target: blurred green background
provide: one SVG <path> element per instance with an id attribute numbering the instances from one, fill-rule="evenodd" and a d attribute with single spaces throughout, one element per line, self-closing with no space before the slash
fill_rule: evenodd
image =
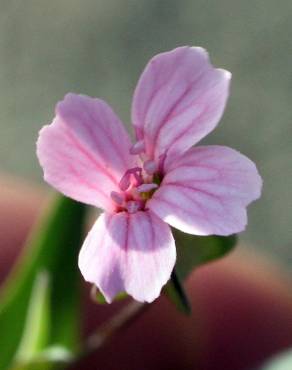
<path id="1" fill-rule="evenodd" d="M 178 1 L 128 0 L 0 0 L 0 170 L 22 176 L 42 183 L 42 175 L 35 156 L 35 142 L 39 128 L 51 120 L 55 103 L 68 91 L 78 92 L 106 99 L 125 122 L 129 123 L 131 98 L 137 80 L 148 59 L 155 54 L 184 44 L 204 46 L 208 51 L 214 64 L 227 69 L 233 73 L 232 93 L 226 112 L 219 126 L 204 142 L 231 146 L 241 151 L 255 161 L 264 179 L 264 196 L 249 209 L 249 225 L 247 231 L 241 235 L 243 239 L 292 263 L 292 200 L 292 38 L 291 26 L 292 0 L 257 0 L 251 1 L 219 0 L 182 0 Z"/>

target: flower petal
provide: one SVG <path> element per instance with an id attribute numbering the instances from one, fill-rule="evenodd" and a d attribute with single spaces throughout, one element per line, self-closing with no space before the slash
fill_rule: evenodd
<path id="1" fill-rule="evenodd" d="M 242 231 L 247 224 L 246 206 L 251 202 L 259 197 L 261 192 L 262 181 L 253 162 L 235 150 L 221 146 L 205 146 L 192 148 L 173 164 L 169 166 L 168 171 L 160 187 L 148 202 L 147 207 L 169 224 L 187 233 L 198 235 L 208 235 L 212 234 L 227 235 Z"/>
<path id="2" fill-rule="evenodd" d="M 129 153 L 131 145 L 130 139 L 121 122 L 112 110 L 104 101 L 83 95 L 67 94 L 62 102 L 58 103 L 56 110 L 56 116 L 52 124 L 45 126 L 40 132 L 37 144 L 37 154 L 44 171 L 45 180 L 64 194 L 76 200 L 109 210 L 113 207 L 110 197 L 111 191 L 118 190 L 118 182 L 128 168 L 132 167 L 133 157 Z"/>
<path id="3" fill-rule="evenodd" d="M 110 214 L 105 213 L 100 216 L 89 233 L 80 252 L 79 259 L 79 267 L 86 281 L 93 283 L 101 290 L 107 301 L 111 302 L 119 292 L 125 291 L 135 299 L 139 301 L 151 302 L 159 296 L 162 287 L 169 279 L 175 263 L 176 256 L 175 243 L 169 226 L 152 213 L 140 211 L 134 214 L 129 214 L 125 212 Z"/>
<path id="4" fill-rule="evenodd" d="M 149 62 L 140 78 L 134 94 L 132 110 L 132 120 L 136 130 L 137 140 L 145 138 L 146 152 L 153 159 L 159 159 L 159 157 L 167 155 L 166 161 L 171 162 L 174 157 L 188 149 L 211 131 L 217 124 L 221 117 L 228 97 L 231 74 L 224 70 L 214 68 L 210 63 L 208 55 L 204 49 L 197 47 L 180 47 L 169 52 L 158 54 Z"/>

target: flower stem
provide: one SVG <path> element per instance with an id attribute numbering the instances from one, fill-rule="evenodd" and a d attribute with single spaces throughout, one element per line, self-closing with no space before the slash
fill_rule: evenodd
<path id="1" fill-rule="evenodd" d="M 114 316 L 107 322 L 101 325 L 97 332 L 90 336 L 87 341 L 86 346 L 87 350 L 91 352 L 97 350 L 106 344 L 110 338 L 118 332 L 127 327 L 145 311 L 148 305 L 140 302 L 133 301 L 124 307 Z"/>
<path id="2" fill-rule="evenodd" d="M 133 322 L 143 313 L 145 312 L 150 305 L 149 304 L 133 301 L 124 307 L 115 315 L 106 322 L 99 327 L 95 333 L 88 337 L 80 354 L 78 358 L 74 361 L 74 365 L 75 364 L 92 353 L 99 350 L 105 346 L 113 336 L 129 326 Z"/>

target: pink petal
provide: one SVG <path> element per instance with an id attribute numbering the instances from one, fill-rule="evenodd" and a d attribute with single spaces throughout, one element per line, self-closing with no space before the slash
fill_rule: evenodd
<path id="1" fill-rule="evenodd" d="M 235 150 L 226 147 L 216 146 L 207 146 L 190 149 L 177 162 L 170 165 L 161 185 L 148 202 L 147 207 L 169 224 L 187 233 L 198 235 L 207 235 L 211 234 L 228 235 L 242 231 L 247 223 L 246 206 L 260 196 L 262 181 L 253 162 Z"/>
<path id="2" fill-rule="evenodd" d="M 110 107 L 101 100 L 81 95 L 69 94 L 56 106 L 56 116 L 52 124 L 45 126 L 40 132 L 37 144 L 37 154 L 44 171 L 45 180 L 64 194 L 76 200 L 109 210 L 113 208 L 112 201 L 109 194 L 113 191 L 119 191 L 118 182 L 126 170 L 133 165 L 133 157 L 129 153 L 131 145 L 129 137 L 122 124 Z"/>
<path id="3" fill-rule="evenodd" d="M 125 291 L 135 299 L 139 301 L 151 302 L 159 296 L 162 287 L 169 279 L 175 263 L 176 256 L 175 243 L 168 225 L 163 222 L 151 212 L 139 212 L 131 214 L 123 212 L 115 214 L 102 214 L 98 219 L 89 233 L 80 252 L 79 259 L 79 267 L 86 281 L 93 283 L 101 290 L 107 301 L 111 302 L 119 292 Z"/>
<path id="4" fill-rule="evenodd" d="M 166 162 L 171 162 L 175 156 L 185 151 L 214 129 L 221 117 L 228 97 L 231 74 L 224 70 L 214 68 L 210 63 L 208 55 L 204 49 L 197 47 L 182 47 L 157 55 L 149 62 L 141 76 L 135 91 L 132 109 L 132 120 L 136 130 L 137 140 L 145 139 L 146 153 L 153 159 L 157 159 L 162 155 L 167 154 Z"/>

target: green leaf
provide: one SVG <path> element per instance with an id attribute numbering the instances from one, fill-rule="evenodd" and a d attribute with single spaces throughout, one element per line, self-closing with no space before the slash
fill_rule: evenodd
<path id="1" fill-rule="evenodd" d="M 49 337 L 50 321 L 50 295 L 49 274 L 45 271 L 41 271 L 36 277 L 32 291 L 31 298 L 29 303 L 25 325 L 21 341 L 14 359 L 16 363 L 29 362 L 37 354 L 47 346 Z"/>
<path id="2" fill-rule="evenodd" d="M 33 358 L 25 360 L 24 359 L 20 362 L 14 364 L 9 370 L 53 370 L 62 369 L 70 364 L 75 357 L 74 355 L 65 348 L 60 346 L 53 346 L 49 347 L 35 355 Z"/>
<path id="3" fill-rule="evenodd" d="M 164 289 L 164 292 L 168 297 L 176 306 L 178 310 L 187 315 L 191 315 L 191 308 L 187 295 L 179 278 L 175 271 L 173 271 L 170 280 Z"/>
<path id="4" fill-rule="evenodd" d="M 177 248 L 177 256 L 176 271 L 180 279 L 184 280 L 193 269 L 203 264 L 222 257 L 231 251 L 236 244 L 237 240 L 236 235 L 226 236 L 218 236 L 214 235 L 208 236 L 198 236 L 184 233 L 180 231 L 173 229 L 173 232 Z"/>
<path id="5" fill-rule="evenodd" d="M 36 227 L 35 231 L 27 244 L 23 254 L 6 285 L 2 289 L 0 296 L 0 331 L 6 335 L 0 335 L 0 346 L 1 350 L 0 363 L 0 370 L 6 370 L 11 363 L 14 355 L 19 347 L 26 320 L 33 287 L 36 277 L 40 271 L 47 271 L 51 278 L 50 303 L 50 331 L 48 344 L 64 347 L 73 352 L 77 349 L 79 337 L 79 324 L 78 320 L 79 304 L 79 272 L 77 266 L 77 257 L 80 246 L 85 216 L 85 206 L 64 197 L 58 197 L 48 215 L 41 224 Z"/>
<path id="6" fill-rule="evenodd" d="M 50 279 L 49 275 L 45 270 L 37 275 L 33 288 L 28 310 L 26 321 L 22 338 L 17 352 L 14 358 L 13 365 L 10 370 L 47 370 L 63 368 L 63 366 L 69 364 L 74 357 L 66 348 L 58 346 L 48 347 L 50 338 L 50 295 Z"/>
<path id="7" fill-rule="evenodd" d="M 167 296 L 177 307 L 181 311 L 186 314 L 190 314 L 191 308 L 185 291 L 182 283 L 193 269 L 205 263 L 222 257 L 228 253 L 236 244 L 237 239 L 236 235 L 227 236 L 227 237 L 211 235 L 213 236 L 198 236 L 187 234 L 175 229 L 172 229 L 175 240 L 177 249 L 177 259 L 175 271 L 170 280 L 164 289 L 164 291 Z"/>

